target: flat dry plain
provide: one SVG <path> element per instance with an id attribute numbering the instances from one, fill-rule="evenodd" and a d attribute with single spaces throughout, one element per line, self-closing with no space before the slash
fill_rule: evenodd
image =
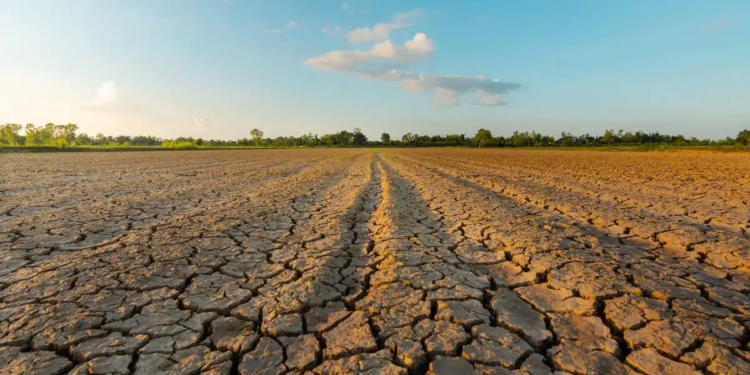
<path id="1" fill-rule="evenodd" d="M 541 375 L 546 374 L 750 374 L 750 154 L 655 153 L 475 150 L 246 150 L 234 151 L 79 153 L 0 155 L 0 374 L 477 374 Z"/>

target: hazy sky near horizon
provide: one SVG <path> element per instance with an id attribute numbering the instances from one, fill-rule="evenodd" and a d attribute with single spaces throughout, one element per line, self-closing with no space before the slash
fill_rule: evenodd
<path id="1" fill-rule="evenodd" d="M 371 138 L 388 131 L 396 139 L 406 132 L 425 134 L 464 133 L 471 136 L 481 126 L 498 135 L 531 130 L 557 136 L 562 132 L 601 134 L 607 128 L 678 133 L 701 138 L 724 138 L 750 126 L 750 0 L 564 0 L 407 1 L 387 0 L 41 0 L 0 0 L 0 123 L 77 123 L 83 133 L 148 134 L 164 137 L 186 136 L 229 139 L 248 137 L 252 127 L 261 128 L 267 136 L 318 134 L 359 127 Z"/>

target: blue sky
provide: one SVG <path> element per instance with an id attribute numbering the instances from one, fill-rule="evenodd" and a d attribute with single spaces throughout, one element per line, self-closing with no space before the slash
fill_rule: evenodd
<path id="1" fill-rule="evenodd" d="M 247 137 L 254 126 L 264 130 L 267 136 L 317 134 L 358 127 L 373 138 L 386 131 L 396 138 L 406 132 L 425 134 L 465 133 L 471 135 L 482 126 L 501 136 L 517 130 L 557 135 L 563 131 L 598 134 L 609 128 L 677 133 L 704 138 L 724 138 L 750 126 L 750 2 L 746 0 L 630 0 L 504 1 L 288 0 L 0 0 L 0 123 L 77 123 L 85 133 L 232 138 Z"/>

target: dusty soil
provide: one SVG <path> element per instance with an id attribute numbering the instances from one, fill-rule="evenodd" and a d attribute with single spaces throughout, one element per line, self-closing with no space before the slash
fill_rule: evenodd
<path id="1" fill-rule="evenodd" d="M 550 374 L 750 374 L 750 155 L 694 153 L 623 153 L 481 150 L 244 150 L 230 151 L 0 155 L 0 374 L 491 374 L 535 375 Z"/>

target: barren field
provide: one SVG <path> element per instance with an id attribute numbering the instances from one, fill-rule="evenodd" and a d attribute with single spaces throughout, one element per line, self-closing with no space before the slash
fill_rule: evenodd
<path id="1" fill-rule="evenodd" d="M 273 150 L 35 154 L 0 155 L 0 374 L 365 374 L 369 375 L 422 374 L 529 375 L 750 374 L 750 154 L 592 152 L 422 149 L 418 150 Z"/>

